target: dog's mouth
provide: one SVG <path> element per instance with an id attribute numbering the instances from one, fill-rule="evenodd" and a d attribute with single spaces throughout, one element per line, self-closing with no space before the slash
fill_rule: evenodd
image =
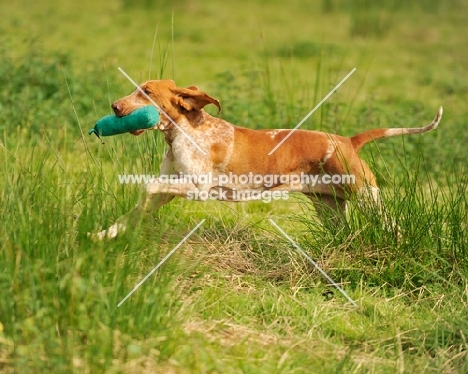
<path id="1" fill-rule="evenodd" d="M 119 109 L 113 107 L 113 110 L 116 117 L 124 117 L 131 114 L 136 108 L 134 110 L 130 111 Z"/>
<path id="2" fill-rule="evenodd" d="M 119 117 L 123 117 L 129 115 L 135 110 L 142 107 L 146 106 L 148 104 L 135 105 L 137 106 L 130 105 L 130 106 L 119 100 L 115 101 L 111 106 L 115 116 Z"/>

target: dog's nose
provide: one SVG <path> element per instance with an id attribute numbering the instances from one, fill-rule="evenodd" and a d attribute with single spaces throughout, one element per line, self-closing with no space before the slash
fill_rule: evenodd
<path id="1" fill-rule="evenodd" d="M 115 101 L 111 106 L 116 116 L 117 114 L 117 116 L 121 115 L 122 110 L 122 106 L 120 102 L 119 101 Z"/>

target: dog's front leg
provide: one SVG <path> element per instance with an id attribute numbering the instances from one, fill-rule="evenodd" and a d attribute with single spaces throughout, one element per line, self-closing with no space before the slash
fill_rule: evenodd
<path id="1" fill-rule="evenodd" d="M 150 182 L 144 186 L 138 202 L 134 208 L 124 215 L 118 218 L 116 222 L 107 229 L 91 235 L 92 239 L 98 240 L 102 240 L 106 238 L 114 238 L 125 231 L 130 227 L 135 227 L 141 219 L 152 212 L 158 209 L 169 202 L 176 196 L 170 192 L 172 191 L 164 192 L 164 186 L 159 183 L 157 179 Z"/>
<path id="2" fill-rule="evenodd" d="M 124 215 L 118 218 L 116 222 L 107 229 L 93 234 L 88 235 L 94 240 L 102 240 L 106 238 L 115 238 L 119 233 L 123 233 L 128 227 L 134 227 L 144 215 L 148 214 L 158 209 L 162 206 L 168 203 L 174 198 L 175 194 L 164 193 L 164 186 L 159 183 L 158 179 L 156 179 L 151 181 L 142 188 L 138 202 L 134 208 Z M 173 171 L 173 157 L 171 151 L 169 151 L 163 160 L 160 167 L 160 175 L 170 175 Z"/>
<path id="3" fill-rule="evenodd" d="M 96 240 L 102 240 L 106 238 L 113 238 L 127 229 L 134 226 L 146 215 L 158 209 L 165 204 L 171 201 L 174 197 L 191 198 L 192 195 L 201 196 L 198 192 L 207 191 L 206 186 L 202 191 L 194 183 L 187 183 L 183 180 L 179 180 L 168 182 L 162 178 L 156 178 L 145 185 L 144 190 L 137 205 L 129 212 L 120 218 L 111 226 L 107 229 L 90 236 Z"/>

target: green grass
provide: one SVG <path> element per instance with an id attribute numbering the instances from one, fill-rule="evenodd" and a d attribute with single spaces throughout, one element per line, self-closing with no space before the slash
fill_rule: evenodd
<path id="1" fill-rule="evenodd" d="M 243 4 L 215 1 L 204 4 L 180 0 L 175 2 L 121 1 L 109 3 L 42 0 L 33 4 L 23 0 L 2 4 L 3 23 L 0 27 L 0 290 L 0 371 L 7 373 L 67 372 L 150 373 L 468 373 L 468 293 L 467 132 L 466 5 L 460 1 L 393 2 L 371 6 L 365 1 L 326 0 L 309 3 L 252 0 Z M 196 85 L 222 102 L 222 117 L 238 125 L 254 128 L 292 128 L 355 66 L 358 71 L 301 127 L 351 135 L 372 127 L 418 127 L 432 120 L 439 105 L 444 105 L 444 116 L 438 130 L 421 136 L 388 139 L 367 145 L 362 154 L 377 174 L 387 208 L 401 228 L 402 239 L 385 229 L 380 217 L 351 209 L 346 224 L 329 230 L 319 224 L 309 203 L 300 197 L 272 204 L 200 203 L 178 200 L 164 207 L 136 229 L 108 242 L 92 243 L 85 234 L 107 226 L 136 203 L 139 186 L 118 184 L 117 174 L 156 174 L 166 148 L 162 136 L 156 132 L 137 137 L 127 135 L 108 138 L 105 145 L 86 134 L 99 117 L 110 113 L 110 102 L 133 90 L 131 84 L 116 70 L 119 65 L 138 81 L 152 77 L 174 78 L 180 86 Z M 267 221 L 272 218 L 359 304 L 356 309 L 333 287 Z M 183 246 L 120 307 L 116 305 L 203 218 L 207 221 Z"/>

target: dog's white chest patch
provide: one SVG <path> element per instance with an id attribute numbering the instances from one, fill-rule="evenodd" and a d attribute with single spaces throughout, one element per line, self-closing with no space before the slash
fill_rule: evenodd
<path id="1" fill-rule="evenodd" d="M 177 173 L 182 173 L 188 175 L 195 176 L 211 173 L 215 174 L 224 172 L 225 167 L 228 165 L 232 155 L 234 144 L 234 128 L 226 122 L 220 120 L 214 121 L 207 120 L 201 126 L 193 127 L 187 120 L 183 120 L 178 124 L 187 136 L 180 131 L 177 132 L 172 143 L 172 150 L 174 157 L 174 168 Z M 214 161 L 212 155 L 212 148 L 215 146 L 220 147 L 222 158 Z M 205 154 L 200 151 L 203 150 Z"/>

